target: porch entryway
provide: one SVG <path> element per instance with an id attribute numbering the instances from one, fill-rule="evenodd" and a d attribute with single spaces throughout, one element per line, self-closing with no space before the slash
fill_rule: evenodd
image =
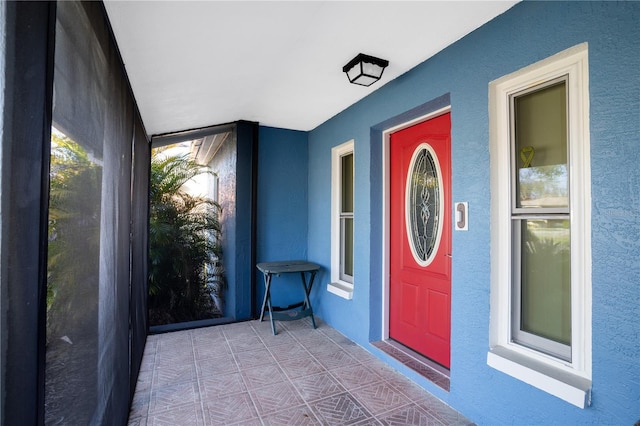
<path id="1" fill-rule="evenodd" d="M 382 339 L 372 344 L 408 368 L 413 370 L 446 391 L 450 391 L 450 333 L 451 257 L 450 116 L 450 96 L 446 94 L 372 127 L 372 143 L 379 144 L 384 171 L 377 176 L 382 189 L 382 198 L 371 202 L 385 205 L 380 219 L 383 229 L 379 243 L 383 247 L 382 270 Z M 396 143 L 392 148 L 392 138 Z"/>
<path id="2" fill-rule="evenodd" d="M 472 422 L 376 358 L 364 349 L 316 318 L 318 329 L 312 329 L 309 317 L 301 320 L 278 324 L 278 336 L 273 336 L 269 321 L 252 321 L 150 336 L 147 343 L 130 415 L 129 425 L 159 424 L 223 425 L 310 425 L 314 424 L 401 425 L 468 425 Z"/>
<path id="3" fill-rule="evenodd" d="M 451 278 L 451 199 L 450 170 L 451 134 L 450 113 L 447 112 L 390 134 L 390 190 L 389 307 L 389 337 L 445 367 L 450 368 Z"/>

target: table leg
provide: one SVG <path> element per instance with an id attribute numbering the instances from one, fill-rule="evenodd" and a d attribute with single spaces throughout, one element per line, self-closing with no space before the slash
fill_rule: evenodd
<path id="1" fill-rule="evenodd" d="M 304 300 L 303 310 L 305 309 L 309 309 L 312 323 L 314 329 L 317 329 L 316 325 L 311 304 L 310 305 L 309 294 L 311 290 L 315 276 L 315 271 L 312 271 L 310 277 L 309 286 L 307 286 L 305 274 L 304 272 L 301 272 L 301 276 L 304 294 L 305 299 Z"/>
<path id="2" fill-rule="evenodd" d="M 270 317 L 270 321 L 272 329 L 273 335 L 277 335 L 274 321 L 273 314 L 272 306 L 270 298 L 270 288 L 271 284 L 272 274 L 268 273 L 264 273 L 265 287 L 265 295 L 263 301 L 260 318 L 260 321 L 263 321 L 265 310 L 268 309 Z"/>
<path id="3" fill-rule="evenodd" d="M 263 321 L 266 305 L 267 307 L 267 300 L 269 299 L 270 295 L 270 290 L 271 274 L 265 273 L 264 276 L 265 288 L 265 292 L 262 305 L 260 317 L 260 321 Z"/>
<path id="4" fill-rule="evenodd" d="M 271 327 L 272 327 L 272 331 L 274 336 L 277 335 L 274 319 L 273 311 L 272 309 L 270 297 L 267 302 L 269 311 Z"/>
<path id="5" fill-rule="evenodd" d="M 273 309 L 270 296 L 270 288 L 271 284 L 272 274 L 265 274 L 265 282 L 266 286 L 265 293 L 265 299 L 269 313 L 272 330 L 274 336 L 277 335 L 274 319 Z"/>

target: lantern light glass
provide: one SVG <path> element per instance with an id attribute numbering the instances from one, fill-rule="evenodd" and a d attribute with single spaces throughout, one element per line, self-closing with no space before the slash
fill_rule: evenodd
<path id="1" fill-rule="evenodd" d="M 389 63 L 388 61 L 360 53 L 343 67 L 343 72 L 345 72 L 350 82 L 354 84 L 365 86 L 369 86 L 379 80 Z"/>

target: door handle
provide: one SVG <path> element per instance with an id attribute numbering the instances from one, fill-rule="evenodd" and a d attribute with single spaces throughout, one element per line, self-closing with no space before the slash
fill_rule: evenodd
<path id="1" fill-rule="evenodd" d="M 446 253 L 448 254 L 445 254 L 446 257 L 452 258 L 452 254 Z"/>
<path id="2" fill-rule="evenodd" d="M 455 230 L 462 231 L 468 231 L 468 202 L 456 202 L 454 207 L 455 213 Z"/>

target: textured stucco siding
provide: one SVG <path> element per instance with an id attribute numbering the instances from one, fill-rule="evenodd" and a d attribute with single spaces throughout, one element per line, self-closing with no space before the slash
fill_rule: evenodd
<path id="1" fill-rule="evenodd" d="M 469 202 L 469 232 L 453 232 L 451 392 L 444 391 L 414 373 L 390 361 L 392 365 L 479 424 L 632 424 L 640 418 L 640 261 L 640 174 L 638 170 L 640 145 L 640 2 L 523 2 L 388 84 L 309 133 L 308 206 L 308 257 L 328 268 L 330 264 L 330 228 L 331 148 L 353 138 L 355 142 L 355 233 L 355 291 L 351 302 L 321 290 L 314 294 L 314 305 L 320 317 L 365 347 L 379 335 L 382 308 L 381 245 L 381 145 L 371 139 L 371 127 L 448 93 L 450 97 L 452 124 L 452 200 Z M 592 211 L 593 379 L 592 407 L 581 409 L 486 366 L 486 355 L 489 347 L 490 239 L 489 123 L 488 82 L 583 42 L 589 43 L 589 74 Z"/>
<path id="2" fill-rule="evenodd" d="M 266 127 L 261 127 L 259 137 L 259 150 L 258 157 L 259 169 L 257 211 L 257 262 L 288 260 L 307 259 L 307 222 L 308 218 L 307 181 L 308 159 L 307 133 L 303 132 Z M 274 306 L 287 306 L 303 299 L 299 274 L 288 274 L 273 278 L 272 282 L 273 288 L 272 299 Z M 262 275 L 256 268 L 257 302 L 260 309 L 264 294 L 264 280 Z M 315 293 L 320 286 L 316 284 Z"/>

